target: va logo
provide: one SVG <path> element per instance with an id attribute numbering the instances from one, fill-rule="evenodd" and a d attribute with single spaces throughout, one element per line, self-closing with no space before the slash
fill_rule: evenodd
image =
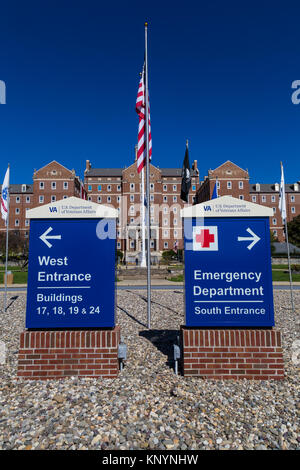
<path id="1" fill-rule="evenodd" d="M 211 206 L 204 206 L 204 210 L 207 211 L 211 211 L 211 209 L 212 211 Z"/>
<path id="2" fill-rule="evenodd" d="M 50 212 L 55 213 L 53 212 L 58 212 L 56 207 L 49 207 Z"/>

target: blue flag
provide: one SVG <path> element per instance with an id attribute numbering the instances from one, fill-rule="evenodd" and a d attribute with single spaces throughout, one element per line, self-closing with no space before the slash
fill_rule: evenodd
<path id="1" fill-rule="evenodd" d="M 218 198 L 217 182 L 218 181 L 216 181 L 213 192 L 212 197 L 212 199 L 217 198 Z"/>

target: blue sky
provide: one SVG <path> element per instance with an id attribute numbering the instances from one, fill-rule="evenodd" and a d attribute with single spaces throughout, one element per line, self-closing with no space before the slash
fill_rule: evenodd
<path id="1" fill-rule="evenodd" d="M 138 83 L 144 55 L 144 21 L 149 22 L 149 80 L 153 149 L 153 164 L 162 167 L 181 167 L 185 150 L 185 140 L 189 139 L 190 161 L 197 159 L 202 179 L 210 168 L 215 168 L 228 159 L 249 170 L 252 183 L 280 181 L 280 160 L 284 163 L 286 182 L 300 180 L 300 106 L 292 103 L 292 82 L 300 79 L 300 5 L 295 1 L 182 1 L 125 2 L 117 0 L 106 5 L 102 1 L 52 0 L 12 0 L 1 5 L 0 54 L 0 79 L 6 83 L 6 105 L 0 105 L 0 177 L 2 182 L 8 161 L 11 166 L 11 183 L 32 183 L 32 172 L 54 159 L 75 170 L 82 178 L 86 159 L 90 160 L 93 167 L 124 167 L 133 163 L 138 123 L 135 106 Z"/>

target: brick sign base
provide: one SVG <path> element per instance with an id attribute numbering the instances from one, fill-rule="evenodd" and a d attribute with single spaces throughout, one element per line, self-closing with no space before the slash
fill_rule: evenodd
<path id="1" fill-rule="evenodd" d="M 198 376 L 207 379 L 253 379 L 257 380 L 284 379 L 284 370 L 283 357 L 280 332 L 272 329 L 201 329 L 181 327 L 181 340 L 183 355 L 183 376 Z"/>
<path id="2" fill-rule="evenodd" d="M 18 376 L 27 379 L 57 379 L 70 376 L 112 378 L 117 377 L 119 368 L 118 359 L 118 345 L 120 341 L 120 328 L 116 327 L 113 329 L 104 330 L 60 331 L 25 331 L 20 334 L 20 346 L 18 360 Z"/>

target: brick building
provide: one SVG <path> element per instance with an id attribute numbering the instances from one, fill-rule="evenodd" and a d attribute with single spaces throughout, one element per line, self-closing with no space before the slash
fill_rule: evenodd
<path id="1" fill-rule="evenodd" d="M 84 186 L 88 199 L 99 204 L 111 205 L 120 211 L 117 223 L 117 248 L 123 251 L 128 262 L 134 262 L 141 257 L 141 223 L 140 219 L 141 199 L 141 175 L 137 174 L 136 161 L 128 167 L 120 168 L 93 168 L 87 159 L 84 174 Z M 228 160 L 215 169 L 208 171 L 208 175 L 200 182 L 196 159 L 192 165 L 191 174 L 192 182 L 189 197 L 189 205 L 211 199 L 214 187 L 217 182 L 219 196 L 228 195 L 274 208 L 270 223 L 271 229 L 280 242 L 284 240 L 284 232 L 278 206 L 280 183 L 249 184 L 249 172 Z M 151 254 L 153 261 L 157 261 L 164 250 L 174 249 L 174 242 L 178 240 L 178 248 L 182 248 L 182 229 L 180 211 L 186 204 L 180 199 L 181 183 L 181 168 L 161 168 L 150 164 L 150 180 Z M 32 184 L 10 184 L 10 211 L 9 226 L 10 230 L 19 231 L 27 238 L 29 233 L 29 221 L 26 217 L 26 210 L 71 196 L 82 197 L 83 184 L 74 171 L 68 169 L 55 160 L 40 169 L 34 171 Z M 300 181 L 285 186 L 288 222 L 300 213 Z M 0 219 L 0 232 L 5 230 L 4 220 Z"/>
<path id="2" fill-rule="evenodd" d="M 56 161 L 53 161 L 38 170 L 34 170 L 33 179 L 33 184 L 11 184 L 9 190 L 10 195 L 9 218 L 9 229 L 22 233 L 26 239 L 29 233 L 29 221 L 26 217 L 26 211 L 34 207 L 72 196 L 80 197 L 82 184 L 78 176 L 77 177 L 74 170 L 69 170 Z M 0 219 L 0 232 L 5 230 L 5 225 L 3 219 Z"/>
<path id="3" fill-rule="evenodd" d="M 95 202 L 112 205 L 119 210 L 119 217 L 117 221 L 117 248 L 123 251 L 128 262 L 135 262 L 141 258 L 141 222 L 140 218 L 141 206 L 141 174 L 137 174 L 137 166 L 135 162 L 127 168 L 92 168 L 90 161 L 88 159 L 84 175 L 85 187 L 88 199 Z M 180 198 L 181 184 L 181 168 L 160 168 L 150 164 L 150 214 L 151 232 L 150 237 L 151 257 L 154 262 L 159 260 L 162 251 L 173 249 L 175 241 L 178 241 L 178 248 L 182 248 L 182 232 L 180 210 L 185 204 Z M 192 182 L 189 197 L 189 203 L 194 204 L 196 193 L 199 186 L 199 174 L 196 160 L 192 164 L 191 174 Z"/>
<path id="4" fill-rule="evenodd" d="M 244 170 L 229 160 L 213 170 L 209 170 L 207 175 L 198 190 L 196 197 L 196 204 L 211 199 L 215 184 L 217 184 L 218 192 L 218 196 L 230 195 L 237 198 L 246 200 L 273 208 L 273 217 L 270 218 L 270 227 L 278 241 L 285 241 L 285 236 L 281 216 L 278 206 L 279 200 L 280 183 L 264 184 L 250 184 L 248 170 Z M 287 222 L 291 221 L 294 217 L 300 214 L 300 181 L 290 184 L 285 184 L 287 216 Z"/>

